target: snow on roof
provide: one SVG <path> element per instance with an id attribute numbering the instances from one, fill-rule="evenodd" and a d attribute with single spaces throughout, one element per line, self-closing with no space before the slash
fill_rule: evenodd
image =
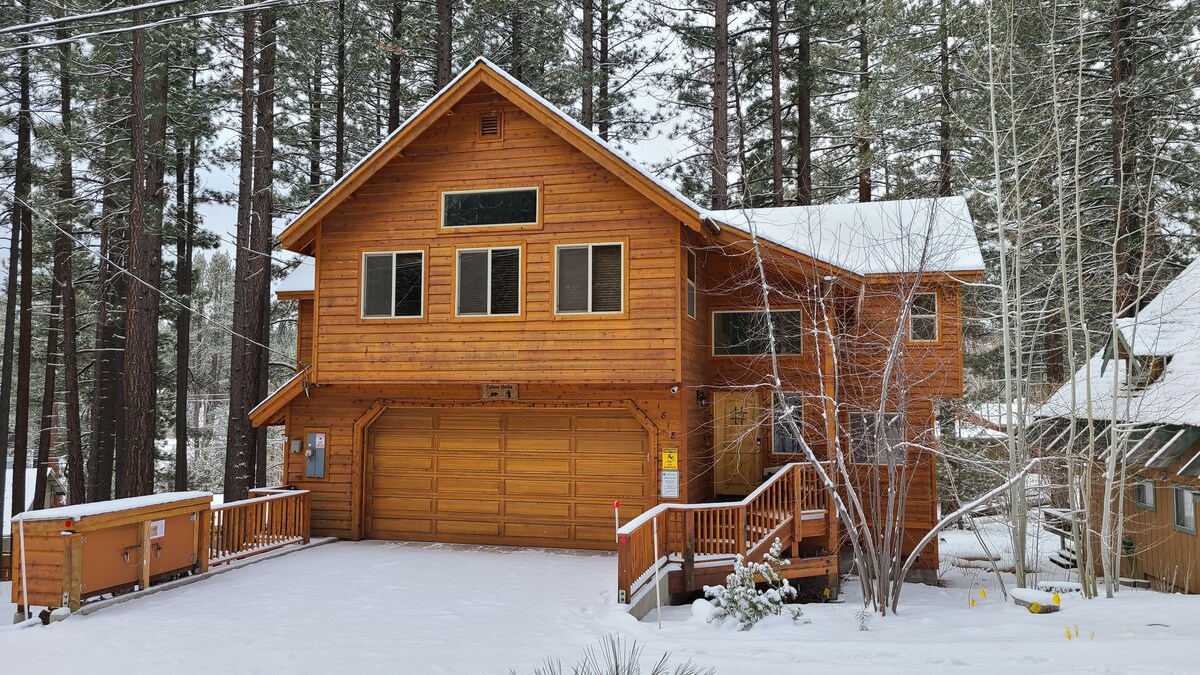
<path id="1" fill-rule="evenodd" d="M 18 515 L 18 519 L 32 521 L 78 519 L 90 516 L 149 506 L 159 505 L 205 497 L 211 499 L 212 493 L 201 491 L 187 491 L 185 492 L 171 492 L 66 506 L 27 512 Z"/>
<path id="2" fill-rule="evenodd" d="M 12 490 L 14 469 L 6 468 L 4 477 L 3 520 L 3 535 L 7 536 L 10 532 L 10 520 L 12 516 Z M 26 509 L 31 508 L 36 497 L 36 469 L 29 468 L 25 469 L 25 483 Z"/>
<path id="3" fill-rule="evenodd" d="M 934 272 L 963 272 L 984 270 L 984 263 L 966 200 L 961 197 L 836 204 L 814 206 L 738 209 L 706 212 L 707 217 L 805 255 L 862 275 L 923 271 Z"/>
<path id="4" fill-rule="evenodd" d="M 275 293 L 314 291 L 315 287 L 315 259 L 308 256 L 302 256 L 297 266 L 290 271 L 288 275 L 276 284 Z"/>
<path id="5" fill-rule="evenodd" d="M 1169 357 L 1161 377 L 1142 388 L 1126 386 L 1128 371 L 1123 360 L 1105 362 L 1107 346 L 1093 355 L 1086 367 L 1082 368 L 1043 403 L 1036 414 L 1041 417 L 1084 417 L 1090 402 L 1092 418 L 1154 424 L 1176 424 L 1200 426 L 1200 259 L 1187 267 L 1135 316 L 1117 320 L 1118 329 L 1135 357 L 1156 356 Z"/>

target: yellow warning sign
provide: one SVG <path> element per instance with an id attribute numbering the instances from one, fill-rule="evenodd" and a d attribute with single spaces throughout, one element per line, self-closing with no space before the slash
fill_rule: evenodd
<path id="1" fill-rule="evenodd" d="M 664 448 L 661 452 L 661 469 L 666 470 L 672 470 L 676 471 L 679 469 L 678 464 L 678 448 Z"/>

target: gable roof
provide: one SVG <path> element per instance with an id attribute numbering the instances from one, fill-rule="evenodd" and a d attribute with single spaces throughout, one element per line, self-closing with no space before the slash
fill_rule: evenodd
<path id="1" fill-rule="evenodd" d="M 1093 419 L 1112 420 L 1115 401 L 1117 420 L 1151 424 L 1180 424 L 1200 427 L 1200 397 L 1197 393 L 1200 382 L 1200 259 L 1189 265 L 1135 316 L 1117 319 L 1117 327 L 1122 345 L 1122 358 L 1111 368 L 1112 350 L 1107 346 L 1097 351 L 1087 364 L 1050 396 L 1036 412 L 1039 417 L 1085 417 L 1089 411 L 1086 392 L 1090 390 L 1090 411 Z M 1167 357 L 1161 377 L 1142 388 L 1125 386 L 1129 373 L 1124 360 L 1130 353 L 1134 358 L 1153 356 Z"/>
<path id="2" fill-rule="evenodd" d="M 484 84 L 542 123 L 579 150 L 625 181 L 649 199 L 697 230 L 701 225 L 701 208 L 669 184 L 586 128 L 515 78 L 485 58 L 480 56 L 382 141 L 356 165 L 295 217 L 279 236 L 282 247 L 297 252 L 306 252 L 313 230 L 321 220 L 369 179 L 377 171 L 399 155 L 405 147 L 436 122 L 477 85 Z"/>
<path id="3" fill-rule="evenodd" d="M 974 273 L 985 268 L 966 200 L 961 197 L 942 198 L 835 204 L 810 206 L 740 209 L 706 212 L 709 218 L 783 247 L 859 275 L 888 274 L 918 272 Z"/>

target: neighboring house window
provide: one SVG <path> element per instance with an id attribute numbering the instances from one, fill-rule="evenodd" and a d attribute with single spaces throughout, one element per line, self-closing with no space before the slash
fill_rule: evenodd
<path id="1" fill-rule="evenodd" d="M 363 254 L 362 314 L 364 318 L 420 317 L 423 313 L 423 273 L 424 253 L 420 251 L 402 251 L 402 252 L 368 253 Z"/>
<path id="2" fill-rule="evenodd" d="M 1174 513 L 1174 524 L 1176 528 L 1194 534 L 1196 530 L 1196 512 L 1194 492 L 1190 488 L 1184 487 L 1175 487 L 1173 491 Z"/>
<path id="3" fill-rule="evenodd" d="M 623 282 L 624 278 L 623 243 L 603 243 L 599 244 L 565 245 L 556 247 L 556 313 L 620 313 L 623 308 Z"/>
<path id="4" fill-rule="evenodd" d="M 1133 496 L 1134 503 L 1140 507 L 1153 510 L 1155 507 L 1155 491 L 1154 482 L 1150 480 L 1141 480 L 1134 485 Z"/>
<path id="5" fill-rule="evenodd" d="M 539 191 L 537 187 L 500 189 L 442 192 L 442 226 L 448 228 L 486 226 L 505 226 L 536 225 L 538 221 L 538 210 Z"/>
<path id="6" fill-rule="evenodd" d="M 713 355 L 762 355 L 770 353 L 767 311 L 715 311 L 712 316 L 713 334 Z M 770 316 L 775 338 L 775 352 L 780 355 L 800 355 L 802 346 L 801 333 L 802 313 L 798 310 L 772 310 Z"/>
<path id="7" fill-rule="evenodd" d="M 913 293 L 909 319 L 909 335 L 910 341 L 919 342 L 936 342 L 939 338 L 938 315 L 938 298 L 936 293 Z"/>
<path id="8" fill-rule="evenodd" d="M 1130 372 L 1126 387 L 1133 390 L 1140 390 L 1161 379 L 1171 359 L 1171 355 L 1137 355 L 1130 362 Z"/>
<path id="9" fill-rule="evenodd" d="M 697 314 L 697 300 L 696 295 L 697 283 L 697 259 L 696 254 L 692 251 L 687 251 L 687 315 L 691 318 L 696 318 Z"/>
<path id="10" fill-rule="evenodd" d="M 515 315 L 520 313 L 521 249 L 514 247 L 501 248 L 458 250 L 456 314 L 460 316 L 488 316 Z"/>
<path id="11" fill-rule="evenodd" d="M 784 413 L 789 405 L 793 408 L 790 418 L 794 422 L 797 429 L 803 434 L 804 422 L 803 410 L 804 394 L 797 392 L 786 392 L 781 396 L 775 395 L 774 420 L 772 432 L 772 453 L 777 454 L 798 454 L 802 453 L 800 438 L 792 433 L 790 425 L 785 423 Z"/>
<path id="12" fill-rule="evenodd" d="M 905 438 L 903 416 L 899 414 L 860 413 L 850 415 L 850 437 L 852 461 L 867 464 L 889 464 L 889 457 L 897 464 L 904 463 L 906 456 Z"/>

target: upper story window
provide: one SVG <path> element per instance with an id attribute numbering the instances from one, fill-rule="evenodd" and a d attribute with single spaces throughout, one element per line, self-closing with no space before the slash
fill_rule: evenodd
<path id="1" fill-rule="evenodd" d="M 803 434 L 804 426 L 803 408 L 804 394 L 796 392 L 785 392 L 782 396 L 776 395 L 775 400 L 772 433 L 772 454 L 799 454 L 803 452 L 800 437 L 792 433 L 791 427 L 787 422 L 786 410 L 791 407 L 790 419 L 795 422 L 795 427 Z"/>
<path id="2" fill-rule="evenodd" d="M 565 245 L 556 247 L 556 312 L 561 314 L 574 313 L 619 313 L 623 311 L 624 247 L 622 243 L 599 243 L 595 244 Z"/>
<path id="3" fill-rule="evenodd" d="M 451 191 L 442 193 L 442 224 L 443 228 L 537 225 L 539 209 L 539 189 L 535 187 L 483 190 Z"/>
<path id="4" fill-rule="evenodd" d="M 691 318 L 696 318 L 697 314 L 697 300 L 696 296 L 697 288 L 697 258 L 695 252 L 689 250 L 687 253 L 687 315 Z"/>
<path id="5" fill-rule="evenodd" d="M 860 413 L 849 415 L 849 430 L 852 462 L 869 464 L 887 464 L 891 461 L 897 464 L 903 464 L 906 457 L 904 419 L 902 415 L 893 413 Z"/>
<path id="6" fill-rule="evenodd" d="M 521 251 L 519 247 L 460 249 L 457 253 L 457 286 L 456 315 L 461 316 L 495 316 L 516 315 L 520 313 Z"/>
<path id="7" fill-rule="evenodd" d="M 763 311 L 715 311 L 712 316 L 713 354 L 719 356 L 746 355 L 762 355 L 770 353 L 768 313 Z M 802 340 L 801 335 L 802 315 L 799 310 L 771 310 L 770 323 L 775 339 L 775 353 L 779 355 L 801 355 Z"/>
<path id="8" fill-rule="evenodd" d="M 931 292 L 913 293 L 909 319 L 909 340 L 916 342 L 937 342 L 939 338 L 938 309 L 938 297 L 936 293 Z"/>
<path id="9" fill-rule="evenodd" d="M 364 253 L 362 269 L 362 316 L 366 318 L 421 317 L 423 312 L 424 251 L 401 251 L 396 252 Z"/>

